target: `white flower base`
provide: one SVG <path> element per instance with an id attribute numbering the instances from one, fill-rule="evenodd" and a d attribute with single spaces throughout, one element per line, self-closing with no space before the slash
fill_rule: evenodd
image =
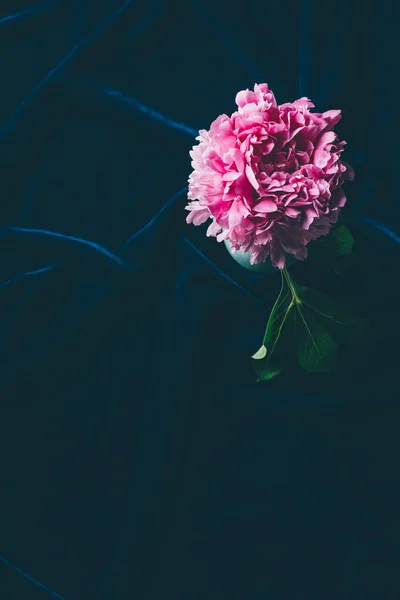
<path id="1" fill-rule="evenodd" d="M 280 272 L 277 267 L 273 267 L 269 258 L 269 256 L 265 262 L 252 265 L 250 263 L 250 251 L 244 252 L 241 250 L 234 251 L 231 246 L 229 240 L 224 240 L 224 243 L 229 253 L 235 261 L 243 267 L 249 270 L 257 273 L 266 274 L 272 274 Z M 296 260 L 292 255 L 287 255 L 286 266 L 290 266 Z"/>

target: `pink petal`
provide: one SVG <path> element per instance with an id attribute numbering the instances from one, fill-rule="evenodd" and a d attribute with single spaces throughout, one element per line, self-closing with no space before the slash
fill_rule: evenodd
<path id="1" fill-rule="evenodd" d="M 300 211 L 295 209 L 291 207 L 287 207 L 285 211 L 285 215 L 286 215 L 289 217 L 293 218 L 297 217 L 300 213 Z"/>
<path id="2" fill-rule="evenodd" d="M 235 171 L 229 171 L 223 175 L 222 178 L 223 181 L 233 181 L 241 177 L 241 174 Z"/>
<path id="3" fill-rule="evenodd" d="M 332 130 L 323 134 L 318 141 L 314 151 L 314 157 L 313 162 L 317 167 L 324 168 L 327 164 L 331 156 L 330 152 L 326 150 L 326 146 L 331 143 L 336 139 L 336 135 Z"/>
<path id="4" fill-rule="evenodd" d="M 230 228 L 240 224 L 245 216 L 249 213 L 240 200 L 235 200 L 232 204 L 229 210 L 229 222 Z"/>
<path id="5" fill-rule="evenodd" d="M 187 215 L 186 221 L 188 224 L 192 223 L 195 225 L 200 225 L 206 221 L 209 217 L 210 215 L 208 208 L 199 207 L 197 208 L 192 209 L 188 216 Z"/>
<path id="6" fill-rule="evenodd" d="M 247 89 L 248 90 L 243 90 L 237 93 L 235 100 L 237 106 L 242 107 L 251 102 L 254 102 L 255 98 L 256 98 L 255 93 Z"/>
<path id="7" fill-rule="evenodd" d="M 346 197 L 342 189 L 343 188 L 338 188 L 332 192 L 331 202 L 332 206 L 341 208 L 342 207 L 346 204 Z"/>
<path id="8" fill-rule="evenodd" d="M 263 199 L 254 207 L 256 211 L 257 212 L 266 213 L 275 212 L 277 209 L 277 205 L 273 200 L 267 199 Z"/>
<path id="9" fill-rule="evenodd" d="M 355 176 L 355 174 L 353 168 L 347 163 L 343 161 L 342 160 L 342 164 L 346 167 L 346 177 L 349 181 L 353 181 Z"/>
<path id="10" fill-rule="evenodd" d="M 258 183 L 254 173 L 250 165 L 246 165 L 245 172 L 247 178 L 251 184 L 254 188 L 254 189 L 258 191 L 259 187 L 259 183 Z"/>
<path id="11" fill-rule="evenodd" d="M 305 220 L 304 218 L 303 227 L 304 229 L 308 230 L 311 224 L 318 215 L 318 214 L 314 209 L 310 208 L 309 209 L 305 209 L 304 214 Z"/>
<path id="12" fill-rule="evenodd" d="M 322 114 L 323 118 L 329 121 L 330 126 L 333 126 L 337 124 L 341 118 L 341 110 L 331 110 L 327 111 Z"/>
<path id="13" fill-rule="evenodd" d="M 224 230 L 216 236 L 217 241 L 220 242 L 221 242 L 229 237 L 229 230 Z"/>
<path id="14" fill-rule="evenodd" d="M 244 157 L 242 153 L 239 149 L 233 149 L 232 154 L 233 158 L 238 171 L 241 173 L 244 173 L 245 165 Z"/>
<path id="15" fill-rule="evenodd" d="M 209 226 L 206 233 L 207 237 L 211 237 L 209 236 L 215 237 L 221 230 L 221 228 L 216 221 L 213 221 Z"/>
<path id="16" fill-rule="evenodd" d="M 283 269 L 285 266 L 285 254 L 282 249 L 280 245 L 277 243 L 271 246 L 270 252 L 271 262 L 274 267 L 278 267 L 279 269 Z"/>

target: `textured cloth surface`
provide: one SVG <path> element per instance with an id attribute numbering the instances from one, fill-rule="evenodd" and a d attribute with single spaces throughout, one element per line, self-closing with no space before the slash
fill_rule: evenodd
<path id="1" fill-rule="evenodd" d="M 296 2 L 161 1 L 71 0 L 36 3 L 25 0 L 3 0 L 0 4 L 0 201 L 0 378 L 1 391 L 0 448 L 0 598 L 20 600 L 51 597 L 52 592 L 65 599 L 216 600 L 390 600 L 400 597 L 398 576 L 400 525 L 398 338 L 400 207 L 395 181 L 398 125 L 392 82 L 398 67 L 395 3 L 388 0 L 362 5 L 341 0 L 323 7 L 315 0 Z M 249 358 L 259 347 L 270 309 L 279 289 L 279 276 L 259 277 L 236 265 L 223 245 L 205 237 L 205 229 L 184 223 L 190 150 L 199 129 L 206 128 L 219 113 L 232 113 L 236 91 L 267 81 L 280 104 L 307 95 L 320 111 L 339 108 L 344 112 L 337 131 L 348 143 L 343 158 L 355 168 L 355 181 L 346 185 L 347 209 L 363 262 L 342 279 L 298 264 L 292 271 L 295 280 L 320 286 L 373 318 L 374 333 L 367 347 L 342 353 L 339 373 L 311 376 L 301 372 L 256 385 Z"/>

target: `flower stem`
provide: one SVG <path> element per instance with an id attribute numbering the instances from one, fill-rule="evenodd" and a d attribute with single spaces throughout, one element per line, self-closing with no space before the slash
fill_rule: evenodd
<path id="1" fill-rule="evenodd" d="M 291 278 L 286 268 L 285 267 L 282 271 L 284 277 L 293 297 L 293 299 L 297 304 L 301 304 L 302 302 L 300 298 L 298 297 L 296 292 L 294 283 Z"/>

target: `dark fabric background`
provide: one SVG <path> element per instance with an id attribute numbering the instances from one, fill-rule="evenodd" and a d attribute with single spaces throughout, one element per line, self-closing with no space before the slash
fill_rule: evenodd
<path id="1" fill-rule="evenodd" d="M 0 598 L 5 600 L 64 599 L 281 600 L 393 600 L 400 597 L 399 350 L 399 285 L 400 203 L 394 183 L 398 159 L 398 96 L 392 87 L 399 66 L 396 2 L 382 0 L 378 3 L 258 0 L 236 3 L 225 0 L 172 1 L 73 0 L 57 1 L 1 0 L 0 5 L 0 283 L 1 462 L 0 467 Z M 343 279 L 298 265 L 292 271 L 294 279 L 327 289 L 373 319 L 374 333 L 368 345 L 342 354 L 340 369 L 333 375 L 285 374 L 269 383 L 256 383 L 248 357 L 258 349 L 280 278 L 255 276 L 235 264 L 224 248 L 185 221 L 186 185 L 190 168 L 189 151 L 199 128 L 207 128 L 217 114 L 233 112 L 235 93 L 258 82 L 268 82 L 280 104 L 307 95 L 320 111 L 341 107 L 344 116 L 337 130 L 348 143 L 344 157 L 355 169 L 356 181 L 345 185 L 361 264 Z"/>

